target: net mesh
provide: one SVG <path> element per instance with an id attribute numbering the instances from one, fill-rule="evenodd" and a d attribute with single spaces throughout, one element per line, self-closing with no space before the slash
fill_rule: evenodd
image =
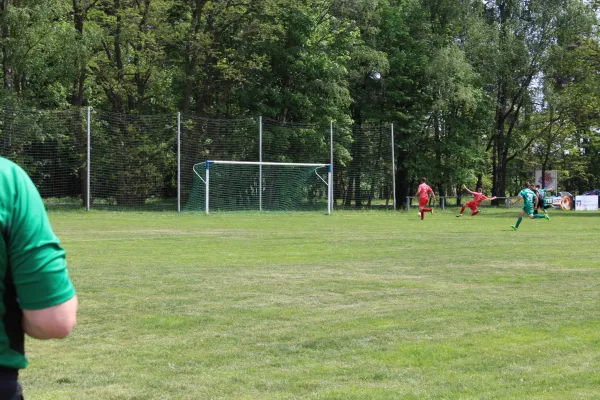
<path id="1" fill-rule="evenodd" d="M 19 164 L 29 175 L 42 196 L 47 207 L 82 206 L 82 189 L 85 184 L 85 177 L 87 138 L 85 114 L 84 109 L 77 109 L 61 111 L 44 111 L 7 107 L 0 110 L 1 155 Z"/>
<path id="2" fill-rule="evenodd" d="M 269 162 L 315 163 L 323 163 L 325 164 L 330 162 L 330 130 L 328 125 L 281 122 L 267 119 L 263 119 L 262 124 L 262 162 Z"/>
<path id="3" fill-rule="evenodd" d="M 180 136 L 181 146 L 181 205 L 190 203 L 190 197 L 195 189 L 197 175 L 194 172 L 194 165 L 206 160 L 259 161 L 259 121 L 250 119 L 236 120 L 209 119 L 196 117 L 192 115 L 181 115 L 181 132 Z"/>
<path id="4" fill-rule="evenodd" d="M 92 109 L 89 123 L 91 136 L 90 185 L 90 207 L 95 208 L 178 209 L 178 194 L 181 194 L 180 205 L 187 204 L 196 184 L 193 166 L 206 160 L 301 163 L 330 163 L 330 124 L 292 123 L 260 118 L 234 119 L 210 119 L 182 113 L 180 121 L 180 142 L 178 146 L 178 114 L 146 115 L 122 114 Z M 42 111 L 15 107 L 0 108 L 0 154 L 16 162 L 24 168 L 40 191 L 48 207 L 61 206 L 85 207 L 87 203 L 88 184 L 87 171 L 88 109 L 79 109 Z M 333 127 L 334 144 L 333 191 L 334 205 L 341 207 L 393 207 L 391 132 L 389 125 L 355 126 L 338 124 Z M 180 162 L 180 181 L 178 186 L 178 158 Z"/>
<path id="5" fill-rule="evenodd" d="M 209 167 L 208 189 L 209 193 L 209 212 L 222 211 L 315 211 L 320 210 L 327 211 L 327 167 L 287 165 L 228 164 L 211 163 Z M 207 162 L 196 164 L 193 168 L 195 178 L 189 199 L 184 209 L 188 211 L 199 211 L 204 212 L 206 208 L 206 180 Z M 262 187 L 260 186 L 262 168 Z"/>
<path id="6" fill-rule="evenodd" d="M 102 111 L 92 112 L 91 123 L 92 134 L 91 141 L 91 208 L 129 208 L 127 207 L 177 210 L 176 174 L 177 170 L 176 115 L 159 115 L 151 116 L 119 114 Z"/>
<path id="7" fill-rule="evenodd" d="M 350 148 L 346 157 L 337 156 L 334 166 L 334 205 L 365 207 L 389 207 L 393 206 L 392 146 L 390 125 L 354 125 L 350 127 L 339 127 L 340 132 L 351 131 L 352 140 L 350 145 L 336 144 L 336 148 Z"/>

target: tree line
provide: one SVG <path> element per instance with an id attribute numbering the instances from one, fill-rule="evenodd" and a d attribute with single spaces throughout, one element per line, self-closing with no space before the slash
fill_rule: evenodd
<path id="1" fill-rule="evenodd" d="M 89 106 L 117 113 L 136 115 L 168 114 L 180 111 L 202 118 L 234 119 L 260 116 L 284 123 L 328 124 L 331 120 L 350 129 L 336 131 L 335 159 L 348 173 L 344 203 L 351 204 L 355 191 L 368 190 L 369 184 L 361 181 L 360 165 L 382 145 L 361 127 L 394 123 L 396 191 L 399 199 L 413 193 L 418 176 L 426 176 L 440 196 L 459 194 L 462 183 L 484 187 L 497 197 L 514 194 L 523 181 L 531 179 L 535 169 L 560 171 L 562 189 L 578 192 L 600 187 L 600 48 L 597 0 L 119 0 L 1 0 L 0 5 L 0 31 L 2 87 L 0 106 L 60 110 Z M 84 129 L 73 132 L 75 143 L 83 143 Z M 128 136 L 127 130 L 110 134 Z M 360 195 L 353 198 L 361 206 Z"/>

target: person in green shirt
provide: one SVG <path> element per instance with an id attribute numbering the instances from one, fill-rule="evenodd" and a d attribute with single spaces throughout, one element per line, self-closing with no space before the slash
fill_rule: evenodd
<path id="1" fill-rule="evenodd" d="M 522 221 L 524 215 L 528 215 L 529 219 L 537 219 L 544 218 L 548 220 L 551 218 L 547 214 L 543 214 L 534 215 L 534 207 L 537 197 L 535 193 L 529 188 L 531 184 L 525 183 L 522 190 L 519 193 L 517 200 L 512 204 L 517 204 L 521 200 L 523 200 L 523 206 L 517 221 L 515 225 L 510 225 L 515 231 L 518 230 L 519 226 Z"/>
<path id="2" fill-rule="evenodd" d="M 78 302 L 75 290 L 66 267 L 65 253 L 52 229 L 41 197 L 33 183 L 23 169 L 7 159 L 0 157 L 0 295 L 2 299 L 0 303 L 0 399 L 22 399 L 22 390 L 18 380 L 18 371 L 28 365 L 24 349 L 24 335 L 41 340 L 66 337 L 75 326 Z"/>
<path id="3" fill-rule="evenodd" d="M 547 206 L 545 203 L 546 192 L 551 191 L 553 187 L 542 189 L 540 185 L 538 184 L 539 185 L 535 185 L 535 191 L 537 191 L 537 193 L 538 197 L 536 206 L 534 210 L 534 215 L 537 214 L 539 209 L 540 209 L 545 213 L 547 213 L 546 209 L 552 206 Z"/>

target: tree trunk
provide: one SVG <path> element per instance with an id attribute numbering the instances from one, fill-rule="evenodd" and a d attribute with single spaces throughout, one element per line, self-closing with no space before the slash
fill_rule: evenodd
<path id="1" fill-rule="evenodd" d="M 404 163 L 408 156 L 405 152 L 401 151 L 396 151 L 396 199 L 398 202 L 397 208 L 406 208 L 406 200 L 408 196 L 412 196 L 413 193 L 409 193 L 411 186 L 411 182 L 409 182 L 409 172 Z"/>
<path id="2" fill-rule="evenodd" d="M 10 90 L 14 90 L 14 69 L 11 62 L 11 55 L 8 47 L 6 43 L 9 35 L 9 31 L 6 19 L 6 15 L 8 11 L 10 0 L 0 0 L 0 19 L 1 17 L 0 36 L 2 39 L 2 53 L 3 75 L 3 83 L 4 89 Z"/>
<path id="3" fill-rule="evenodd" d="M 437 187 L 438 191 L 438 195 L 440 198 L 445 196 L 444 182 L 443 182 L 442 153 L 441 147 L 442 143 L 441 132 L 440 116 L 437 111 L 434 116 L 434 128 L 436 163 L 438 173 L 442 174 L 442 176 L 439 177 Z"/>
<path id="4" fill-rule="evenodd" d="M 184 48 L 185 50 L 183 58 L 184 62 L 184 86 L 183 113 L 189 113 L 191 105 L 191 99 L 193 94 L 195 78 L 194 73 L 196 65 L 199 59 L 198 54 L 199 51 L 195 48 L 198 44 L 196 38 L 200 30 L 203 8 L 209 0 L 195 0 L 192 15 L 192 19 L 186 42 Z"/>

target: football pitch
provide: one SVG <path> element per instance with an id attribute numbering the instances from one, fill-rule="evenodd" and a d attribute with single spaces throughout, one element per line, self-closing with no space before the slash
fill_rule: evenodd
<path id="1" fill-rule="evenodd" d="M 421 221 L 413 208 L 410 212 L 372 211 L 335 211 L 331 217 L 317 213 L 225 213 L 212 215 L 138 212 L 67 211 L 50 213 L 51 221 L 68 254 L 68 265 L 80 299 L 78 326 L 67 340 L 46 342 L 27 340 L 29 367 L 20 374 L 27 399 L 565 399 L 600 399 L 600 212 L 551 212 L 551 220 L 524 220 L 518 232 L 511 230 L 520 209 L 507 209 L 485 209 L 481 216 L 456 218 L 456 210 L 439 211 Z"/>

